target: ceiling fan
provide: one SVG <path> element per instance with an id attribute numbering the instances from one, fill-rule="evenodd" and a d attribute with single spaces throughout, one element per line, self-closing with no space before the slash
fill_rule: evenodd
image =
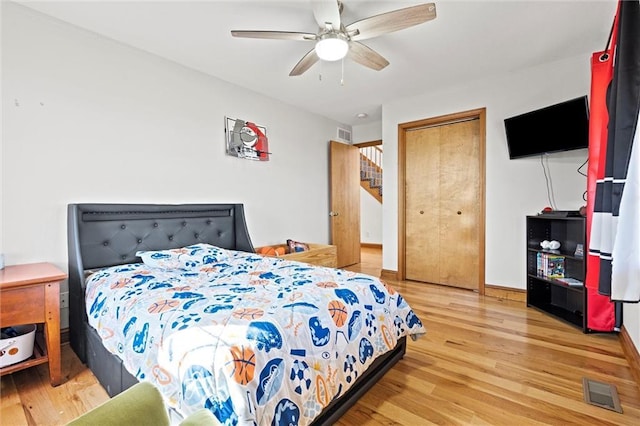
<path id="1" fill-rule="evenodd" d="M 232 30 L 231 34 L 235 37 L 270 39 L 278 39 L 300 41 L 315 41 L 315 47 L 305 54 L 290 72 L 289 76 L 298 76 L 305 72 L 320 59 L 330 61 L 338 60 L 347 57 L 362 65 L 375 70 L 381 70 L 390 64 L 384 57 L 362 43 L 360 41 L 414 26 L 436 18 L 435 3 L 430 3 L 413 6 L 388 12 L 362 19 L 345 26 L 340 19 L 344 4 L 339 0 L 312 0 L 313 12 L 314 17 L 319 26 L 318 33 L 289 32 L 285 31 L 256 31 Z"/>

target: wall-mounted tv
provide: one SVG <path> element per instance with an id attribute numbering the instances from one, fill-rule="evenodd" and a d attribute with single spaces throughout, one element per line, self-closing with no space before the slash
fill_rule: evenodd
<path id="1" fill-rule="evenodd" d="M 589 115 L 587 95 L 506 119 L 504 120 L 509 157 L 513 159 L 569 150 L 588 148 L 588 139 Z"/>

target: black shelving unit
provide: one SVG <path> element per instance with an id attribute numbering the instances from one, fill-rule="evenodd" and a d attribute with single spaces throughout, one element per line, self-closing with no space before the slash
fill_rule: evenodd
<path id="1" fill-rule="evenodd" d="M 588 332 L 586 319 L 587 307 L 586 291 L 584 284 L 586 273 L 586 264 L 585 257 L 587 248 L 585 244 L 585 218 L 580 216 L 561 216 L 550 214 L 542 214 L 535 216 L 527 216 L 526 220 L 527 236 L 527 306 L 537 308 L 558 318 L 580 327 L 584 333 Z M 582 285 L 570 285 L 555 278 L 550 278 L 539 271 L 538 262 L 539 253 L 549 255 L 561 256 L 564 263 L 564 277 L 569 277 L 582 282 Z M 560 242 L 561 246 L 558 250 L 543 249 L 539 244 L 545 240 L 549 241 L 554 240 Z M 577 245 L 582 245 L 582 255 L 576 253 Z"/>

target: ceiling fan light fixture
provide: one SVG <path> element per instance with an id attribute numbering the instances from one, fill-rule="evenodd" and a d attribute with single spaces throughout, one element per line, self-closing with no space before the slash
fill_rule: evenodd
<path id="1" fill-rule="evenodd" d="M 327 61 L 336 61 L 345 57 L 349 48 L 348 43 L 344 36 L 338 33 L 328 33 L 321 36 L 315 46 L 315 52 L 320 59 Z"/>

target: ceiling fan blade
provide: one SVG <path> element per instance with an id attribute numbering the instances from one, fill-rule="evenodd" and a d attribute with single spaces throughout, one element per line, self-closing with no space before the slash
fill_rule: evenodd
<path id="1" fill-rule="evenodd" d="M 320 28 L 325 29 L 329 23 L 333 29 L 337 31 L 341 29 L 341 23 L 340 8 L 338 0 L 312 0 L 313 11 L 314 17 Z"/>
<path id="2" fill-rule="evenodd" d="M 369 68 L 379 71 L 386 67 L 390 63 L 385 58 L 364 44 L 357 42 L 351 41 L 348 53 L 348 57 L 358 63 Z"/>
<path id="3" fill-rule="evenodd" d="M 307 53 L 302 58 L 290 72 L 289 76 L 297 76 L 302 74 L 306 71 L 319 60 L 314 48 Z"/>
<path id="4" fill-rule="evenodd" d="M 436 17 L 436 11 L 434 2 L 396 10 L 377 15 L 357 21 L 345 27 L 346 31 L 350 34 L 353 32 L 357 33 L 351 36 L 351 40 L 357 41 L 375 37 L 387 33 L 400 30 L 426 22 Z"/>
<path id="5" fill-rule="evenodd" d="M 303 41 L 314 40 L 317 38 L 316 34 L 308 33 L 296 32 L 274 31 L 252 31 L 236 30 L 232 30 L 231 35 L 235 37 L 249 38 L 270 39 L 278 39 L 299 41 Z"/>

